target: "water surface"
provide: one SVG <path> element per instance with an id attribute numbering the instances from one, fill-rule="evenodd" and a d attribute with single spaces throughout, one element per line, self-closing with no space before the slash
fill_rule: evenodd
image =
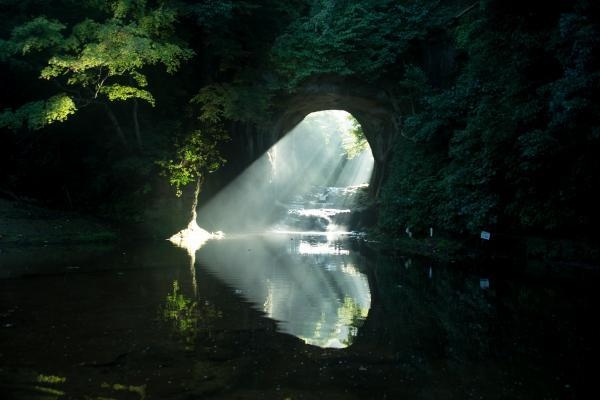
<path id="1" fill-rule="evenodd" d="M 465 399 L 565 399 L 585 398 L 592 385 L 599 330 L 595 326 L 598 274 L 585 269 L 567 270 L 538 265 L 481 262 L 445 265 L 402 255 L 392 257 L 360 249 L 364 246 L 343 236 L 284 234 L 242 235 L 208 243 L 196 252 L 194 264 L 186 252 L 167 243 L 107 248 L 72 247 L 6 248 L 0 254 L 0 398 L 15 399 L 193 399 L 198 398 L 233 399 L 353 399 L 366 398 Z"/>

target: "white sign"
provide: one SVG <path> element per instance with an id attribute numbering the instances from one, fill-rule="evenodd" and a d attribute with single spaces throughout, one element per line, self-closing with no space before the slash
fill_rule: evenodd
<path id="1" fill-rule="evenodd" d="M 486 231 L 481 231 L 480 238 L 484 240 L 490 240 L 491 236 L 491 233 Z"/>

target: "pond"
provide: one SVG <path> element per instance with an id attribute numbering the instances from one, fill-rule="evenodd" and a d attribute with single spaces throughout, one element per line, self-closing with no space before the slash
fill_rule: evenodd
<path id="1" fill-rule="evenodd" d="M 185 251 L 166 242 L 137 246 L 88 247 L 64 246 L 4 248 L 0 257 L 0 399 L 264 399 L 384 399 L 401 398 L 566 399 L 584 398 L 591 387 L 598 353 L 596 320 L 599 275 L 583 269 L 557 270 L 541 266 L 482 261 L 444 265 L 429 260 L 399 255 L 388 256 L 364 249 L 364 243 L 344 235 L 275 233 L 233 236 L 207 243 L 195 253 L 195 261 Z"/>

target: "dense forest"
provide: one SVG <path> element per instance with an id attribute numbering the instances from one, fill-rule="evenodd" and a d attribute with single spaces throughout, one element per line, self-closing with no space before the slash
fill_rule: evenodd
<path id="1" fill-rule="evenodd" d="M 452 235 L 476 235 L 483 229 L 499 234 L 592 239 L 599 221 L 600 119 L 599 5 L 596 1 L 470 0 L 245 0 L 178 1 L 174 0 L 0 0 L 0 58 L 0 197 L 35 201 L 52 208 L 77 210 L 128 224 L 165 222 L 158 225 L 167 231 L 182 225 L 173 215 L 182 200 L 176 196 L 203 182 L 207 197 L 250 160 L 242 150 L 245 135 L 260 135 L 284 102 L 308 81 L 343 78 L 384 92 L 393 113 L 396 129 L 381 188 L 374 200 L 378 213 L 377 230 L 390 236 L 403 235 L 406 228 L 424 236 L 430 227 Z"/>

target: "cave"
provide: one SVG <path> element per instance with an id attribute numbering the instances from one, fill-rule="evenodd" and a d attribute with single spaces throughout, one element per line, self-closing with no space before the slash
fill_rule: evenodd
<path id="1" fill-rule="evenodd" d="M 375 163 L 370 185 L 370 192 L 374 197 L 378 196 L 385 175 L 393 141 L 396 123 L 393 106 L 386 92 L 376 87 L 355 80 L 345 79 L 339 77 L 316 78 L 306 83 L 292 96 L 282 102 L 281 111 L 276 114 L 271 125 L 271 138 L 276 142 L 301 121 L 307 115 L 314 112 L 332 109 L 344 110 L 351 114 L 358 120 L 362 127 L 374 157 Z"/>
<path id="2" fill-rule="evenodd" d="M 370 184 L 370 193 L 374 198 L 378 197 L 381 186 L 385 178 L 394 140 L 396 136 L 398 121 L 393 102 L 387 92 L 373 85 L 353 79 L 336 76 L 326 76 L 312 79 L 306 82 L 292 95 L 283 97 L 277 102 L 279 106 L 268 121 L 255 129 L 240 127 L 242 134 L 236 136 L 238 152 L 245 155 L 245 165 L 236 167 L 238 172 L 265 152 L 274 144 L 286 135 L 308 115 L 314 112 L 336 109 L 346 111 L 355 117 L 361 125 L 374 157 L 374 166 Z M 235 173 L 231 177 L 235 177 Z"/>

